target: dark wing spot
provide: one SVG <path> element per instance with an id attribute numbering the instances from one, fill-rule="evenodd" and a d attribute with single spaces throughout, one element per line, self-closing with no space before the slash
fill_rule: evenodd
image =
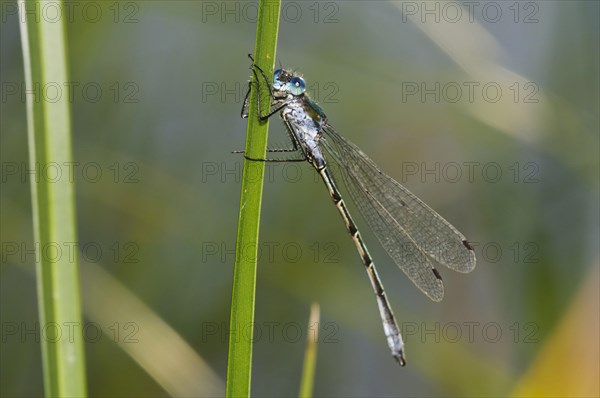
<path id="1" fill-rule="evenodd" d="M 442 280 L 442 278 L 440 274 L 436 268 L 432 268 L 432 271 L 435 276 L 438 280 Z"/>
<path id="2" fill-rule="evenodd" d="M 469 250 L 473 251 L 474 249 L 470 242 L 466 241 L 468 240 L 463 240 L 462 242 L 465 247 Z"/>

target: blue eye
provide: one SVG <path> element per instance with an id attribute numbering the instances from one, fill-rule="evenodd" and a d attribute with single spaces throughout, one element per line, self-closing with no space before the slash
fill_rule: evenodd
<path id="1" fill-rule="evenodd" d="M 293 77 L 290 81 L 289 85 L 290 91 L 293 95 L 299 95 L 305 92 L 306 86 L 304 79 L 303 79 L 299 77 Z"/>
<path id="2" fill-rule="evenodd" d="M 279 80 L 282 73 L 283 73 L 283 69 L 279 69 L 274 72 L 273 83 L 273 88 L 277 90 L 281 90 L 287 85 Z"/>

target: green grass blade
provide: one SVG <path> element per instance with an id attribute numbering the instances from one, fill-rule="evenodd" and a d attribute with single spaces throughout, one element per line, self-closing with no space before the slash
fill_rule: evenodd
<path id="1" fill-rule="evenodd" d="M 77 256 L 65 254 L 77 242 L 74 197 L 74 183 L 64 171 L 58 179 L 42 175 L 38 178 L 32 176 L 31 185 L 40 325 L 40 329 L 47 331 L 41 340 L 45 396 L 86 396 L 85 364 Z M 28 91 L 27 102 L 28 133 L 30 168 L 35 171 L 48 165 L 58 165 L 59 172 L 72 162 L 70 112 L 68 96 L 45 98 L 51 86 L 66 87 L 67 76 L 65 31 L 63 21 L 49 21 L 40 14 L 40 1 L 21 0 L 19 6 L 26 86 Z M 73 330 L 69 335 L 52 335 L 53 324 L 56 330 Z"/>
<path id="2" fill-rule="evenodd" d="M 307 343 L 306 346 L 304 360 L 299 396 L 301 398 L 312 398 L 313 394 L 314 379 L 316 371 L 317 349 L 318 338 L 320 318 L 320 308 L 318 303 L 313 303 L 311 307 L 308 325 Z"/>
<path id="3" fill-rule="evenodd" d="M 241 331 L 254 323 L 254 308 L 259 224 L 264 172 L 264 163 L 245 160 L 243 172 L 234 273 L 230 325 L 231 330 Z M 254 57 L 256 64 L 260 66 L 268 76 L 273 72 L 280 10 L 280 0 L 260 0 L 259 7 Z M 226 397 L 248 397 L 250 393 L 252 357 L 252 339 L 239 338 L 239 333 L 231 333 L 229 343 Z M 268 129 L 268 123 L 260 123 L 257 117 L 257 90 L 251 90 L 247 135 L 245 151 L 252 158 L 265 158 Z M 266 104 L 270 103 L 270 98 L 261 98 L 261 103 Z"/>

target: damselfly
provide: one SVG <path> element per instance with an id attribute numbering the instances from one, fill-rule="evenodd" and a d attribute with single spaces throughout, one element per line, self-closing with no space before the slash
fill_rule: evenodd
<path id="1" fill-rule="evenodd" d="M 258 118 L 263 121 L 279 112 L 290 137 L 292 147 L 284 149 L 268 149 L 267 152 L 284 152 L 295 153 L 298 157 L 285 159 L 256 159 L 246 156 L 248 160 L 274 162 L 297 161 L 308 161 L 322 177 L 330 196 L 341 215 L 348 231 L 357 248 L 375 293 L 386 339 L 392 354 L 401 366 L 405 366 L 404 344 L 399 328 L 372 259 L 354 221 L 349 212 L 338 188 L 336 180 L 328 165 L 334 163 L 338 166 L 347 191 L 361 214 L 391 258 L 418 288 L 434 301 L 442 300 L 444 293 L 443 280 L 433 264 L 441 264 L 455 271 L 467 273 L 473 270 L 476 262 L 473 247 L 458 230 L 394 179 L 383 173 L 372 160 L 357 147 L 335 131 L 323 111 L 306 93 L 306 82 L 294 71 L 280 68 L 274 72 L 272 82 L 250 56 L 254 80 L 259 96 L 263 79 L 272 100 L 265 112 L 258 99 Z M 242 107 L 242 117 L 248 117 L 251 82 Z"/>

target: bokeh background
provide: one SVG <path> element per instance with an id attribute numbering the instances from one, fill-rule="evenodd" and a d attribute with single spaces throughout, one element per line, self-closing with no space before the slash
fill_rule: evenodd
<path id="1" fill-rule="evenodd" d="M 599 181 L 599 2 L 587 1 L 447 2 L 331 1 L 284 1 L 277 54 L 279 62 L 303 72 L 311 93 L 339 131 L 369 154 L 378 164 L 456 226 L 476 245 L 477 267 L 472 274 L 460 275 L 441 268 L 447 291 L 443 303 L 432 303 L 396 268 L 356 213 L 405 336 L 408 367 L 399 369 L 388 353 L 372 291 L 356 252 L 323 186 L 308 164 L 268 165 L 264 189 L 258 271 L 252 393 L 261 396 L 297 396 L 306 338 L 320 330 L 315 396 L 415 396 L 598 395 Z M 246 121 L 239 118 L 255 36 L 256 2 L 217 1 L 72 2 L 66 20 L 72 92 L 65 86 L 61 95 L 71 95 L 79 239 L 75 252 L 80 258 L 86 324 L 75 330 L 85 334 L 89 391 L 91 396 L 215 396 L 224 395 L 234 254 L 242 161 L 230 152 L 244 147 Z M 0 391 L 3 396 L 40 396 L 43 392 L 39 341 L 46 328 L 38 324 L 34 264 L 23 67 L 16 1 L 1 1 L 1 143 L 2 171 L 1 362 Z M 269 133 L 274 146 L 287 143 L 282 125 L 274 119 Z M 310 303 L 320 303 L 321 323 L 308 327 Z M 249 338 L 247 324 L 234 332 L 241 338 Z M 40 178 L 48 178 L 53 170 L 39 169 Z M 60 167 L 64 179 L 70 168 Z"/>

